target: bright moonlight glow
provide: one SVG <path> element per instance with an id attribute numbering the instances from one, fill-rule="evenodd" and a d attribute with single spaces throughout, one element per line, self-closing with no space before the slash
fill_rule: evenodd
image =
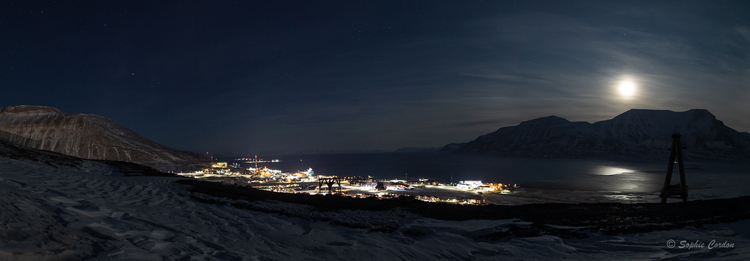
<path id="1" fill-rule="evenodd" d="M 618 87 L 619 94 L 625 97 L 628 97 L 633 96 L 636 90 L 635 86 L 632 82 L 626 81 L 627 82 L 622 82 Z"/>

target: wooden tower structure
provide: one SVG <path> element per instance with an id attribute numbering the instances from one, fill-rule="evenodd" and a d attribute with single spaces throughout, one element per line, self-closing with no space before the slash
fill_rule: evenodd
<path id="1" fill-rule="evenodd" d="M 320 189 L 324 184 L 328 186 L 329 190 L 329 194 L 334 194 L 333 191 L 333 185 L 336 184 L 338 185 L 338 193 L 341 193 L 341 183 L 342 179 L 338 177 L 330 177 L 328 178 L 319 178 L 318 182 L 319 182 L 318 190 L 320 190 Z"/>
<path id="2" fill-rule="evenodd" d="M 688 188 L 686 184 L 684 169 L 684 163 L 682 154 L 681 137 L 680 133 L 675 133 L 671 136 L 673 140 L 665 182 L 660 195 L 662 204 L 666 203 L 667 198 L 680 196 L 683 202 L 687 202 L 688 194 Z M 680 179 L 680 184 L 671 185 L 672 175 L 676 159 L 678 164 Z"/>

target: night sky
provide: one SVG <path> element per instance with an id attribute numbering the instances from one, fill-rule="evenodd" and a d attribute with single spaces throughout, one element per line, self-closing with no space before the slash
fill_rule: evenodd
<path id="1" fill-rule="evenodd" d="M 534 118 L 555 115 L 571 120 L 592 122 L 609 119 L 632 108 L 683 111 L 694 108 L 707 109 L 737 131 L 750 131 L 750 1 L 653 1 L 612 3 L 608 1 L 199 1 L 56 1 L 0 1 L 0 106 L 43 105 L 71 111 L 103 115 L 158 143 L 184 150 L 215 153 L 292 152 L 311 150 L 391 150 L 403 147 L 438 147 L 453 142 L 465 142 L 494 130 Z M 633 93 L 623 93 L 619 88 L 630 85 Z"/>

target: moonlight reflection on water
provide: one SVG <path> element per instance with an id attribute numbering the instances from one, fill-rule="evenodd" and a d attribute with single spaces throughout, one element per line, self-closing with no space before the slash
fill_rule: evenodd
<path id="1" fill-rule="evenodd" d="M 603 175 L 616 175 L 629 173 L 633 173 L 635 171 L 633 170 L 624 168 L 608 166 L 596 166 L 594 170 L 594 174 Z"/>

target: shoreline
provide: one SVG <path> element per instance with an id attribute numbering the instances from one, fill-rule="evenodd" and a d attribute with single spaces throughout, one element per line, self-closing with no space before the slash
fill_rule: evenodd
<path id="1" fill-rule="evenodd" d="M 691 200 L 685 203 L 615 203 L 611 202 L 597 203 L 564 203 L 534 202 L 527 200 L 530 204 L 516 205 L 464 205 L 422 202 L 410 197 L 402 197 L 386 200 L 352 198 L 328 195 L 310 195 L 277 193 L 218 183 L 183 179 L 175 183 L 190 186 L 186 189 L 193 193 L 193 198 L 206 203 L 225 204 L 238 208 L 298 217 L 315 220 L 326 221 L 314 217 L 354 211 L 401 213 L 394 216 L 412 216 L 406 219 L 395 219 L 391 222 L 370 227 L 370 229 L 387 232 L 392 231 L 419 218 L 427 218 L 451 221 L 516 219 L 531 223 L 529 236 L 544 234 L 553 234 L 565 237 L 584 237 L 590 231 L 601 231 L 608 234 L 648 232 L 658 230 L 669 230 L 692 226 L 699 227 L 705 224 L 726 223 L 741 220 L 750 219 L 750 196 L 731 198 Z M 360 227 L 369 225 L 353 221 L 349 224 L 339 224 L 345 226 Z M 336 220 L 328 222 L 337 224 Z"/>

